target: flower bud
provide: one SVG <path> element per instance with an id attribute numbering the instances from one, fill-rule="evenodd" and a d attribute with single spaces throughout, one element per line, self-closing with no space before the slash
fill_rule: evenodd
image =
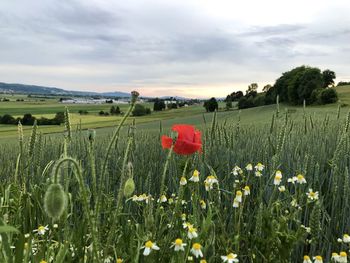
<path id="1" fill-rule="evenodd" d="M 124 196 L 126 197 L 130 197 L 133 193 L 135 189 L 135 184 L 133 178 L 129 178 L 125 183 L 124 188 Z"/>
<path id="2" fill-rule="evenodd" d="M 62 215 L 65 210 L 67 206 L 67 196 L 63 189 L 63 188 L 60 184 L 54 183 L 53 182 L 48 188 L 45 194 L 44 201 L 44 208 L 49 217 L 54 218 L 52 219 L 57 219 Z"/>
<path id="3" fill-rule="evenodd" d="M 131 103 L 135 103 L 139 95 L 140 94 L 136 91 L 132 91 L 131 94 Z"/>

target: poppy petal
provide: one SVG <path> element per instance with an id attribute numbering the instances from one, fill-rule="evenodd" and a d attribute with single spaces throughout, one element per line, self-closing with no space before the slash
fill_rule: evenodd
<path id="1" fill-rule="evenodd" d="M 173 139 L 167 136 L 163 135 L 161 138 L 162 147 L 165 149 L 167 148 L 171 148 L 173 141 Z"/>
<path id="2" fill-rule="evenodd" d="M 177 139 L 180 140 L 189 141 L 193 142 L 194 135 L 195 131 L 194 127 L 192 125 L 182 124 L 176 124 L 178 125 L 173 125 L 172 130 L 177 132 L 178 134 L 178 135 Z"/>

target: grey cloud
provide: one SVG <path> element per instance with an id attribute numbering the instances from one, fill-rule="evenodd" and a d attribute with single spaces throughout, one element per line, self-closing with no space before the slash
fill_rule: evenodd
<path id="1" fill-rule="evenodd" d="M 32 0 L 33 8 L 29 9 L 29 1 L 21 6 L 10 0 L 4 0 L 0 5 L 0 33 L 2 37 L 0 44 L 0 66 L 5 64 L 42 66 L 79 67 L 83 66 L 95 73 L 96 68 L 104 70 L 108 73 L 89 74 L 85 73 L 62 78 L 63 74 L 56 74 L 57 83 L 65 82 L 67 87 L 78 83 L 110 87 L 143 86 L 147 87 L 162 86 L 196 86 L 219 83 L 236 83 L 258 81 L 272 81 L 282 72 L 298 64 L 324 65 L 338 61 L 343 65 L 349 59 L 348 44 L 350 29 L 341 22 L 330 24 L 323 17 L 319 18 L 322 23 L 316 21 L 308 23 L 282 24 L 272 26 L 250 25 L 240 28 L 236 33 L 226 29 L 240 26 L 232 20 L 229 25 L 195 10 L 189 5 L 178 5 L 155 1 L 151 5 L 143 1 L 131 2 L 112 2 L 73 0 L 74 1 Z M 52 72 L 46 77 L 40 72 L 36 75 L 45 80 L 54 77 Z M 345 71 L 350 69 L 339 67 L 341 71 L 340 75 L 346 75 Z M 16 82 L 21 82 L 20 75 Z"/>

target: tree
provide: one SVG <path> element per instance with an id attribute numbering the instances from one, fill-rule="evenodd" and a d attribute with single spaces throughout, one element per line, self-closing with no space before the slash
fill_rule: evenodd
<path id="1" fill-rule="evenodd" d="M 112 106 L 111 106 L 110 110 L 110 114 L 113 115 L 115 114 L 116 109 L 114 105 Z"/>
<path id="2" fill-rule="evenodd" d="M 207 112 L 215 112 L 213 111 L 218 110 L 218 104 L 217 100 L 213 97 L 212 98 L 206 101 L 205 101 L 203 106 L 204 106 Z"/>
<path id="3" fill-rule="evenodd" d="M 115 111 L 116 116 L 117 115 L 121 114 L 121 110 L 120 110 L 119 106 L 116 106 Z"/>
<path id="4" fill-rule="evenodd" d="M 320 99 L 323 105 L 324 104 L 334 103 L 338 100 L 338 96 L 337 93 L 334 89 L 330 88 L 326 88 L 328 89 L 323 89 L 320 95 Z"/>
<path id="5" fill-rule="evenodd" d="M 233 107 L 232 100 L 231 96 L 229 95 L 228 94 L 225 100 L 226 104 L 226 109 L 231 109 Z"/>
<path id="6" fill-rule="evenodd" d="M 263 92 L 267 92 L 271 89 L 272 85 L 268 84 L 263 87 Z"/>
<path id="7" fill-rule="evenodd" d="M 334 80 L 336 77 L 336 76 L 335 72 L 328 69 L 326 71 L 325 69 L 322 73 L 324 83 L 324 87 L 329 87 L 330 85 L 334 85 Z"/>
<path id="8" fill-rule="evenodd" d="M 324 79 L 320 69 L 311 67 L 304 66 L 300 66 L 282 74 L 282 76 L 276 80 L 275 85 L 266 92 L 266 96 L 265 100 L 266 104 L 274 103 L 278 94 L 281 102 L 288 102 L 292 104 L 299 105 L 303 104 L 304 99 L 308 104 L 313 103 L 313 91 L 320 88 L 324 88 Z"/>
<path id="9" fill-rule="evenodd" d="M 255 97 L 257 94 L 258 85 L 257 83 L 253 83 L 249 85 L 247 91 L 246 90 L 246 95 Z"/>
<path id="10" fill-rule="evenodd" d="M 135 116 L 143 116 L 151 113 L 151 110 L 149 108 L 145 108 L 144 106 L 140 104 L 136 104 L 134 110 L 132 111 L 132 115 Z"/>
<path id="11" fill-rule="evenodd" d="M 65 122 L 65 116 L 64 112 L 57 112 L 53 120 L 56 125 L 60 125 L 60 124 Z"/>
<path id="12" fill-rule="evenodd" d="M 12 116 L 8 114 L 3 115 L 0 119 L 1 119 L 1 122 L 0 123 L 3 124 L 16 124 L 16 119 Z"/>
<path id="13" fill-rule="evenodd" d="M 153 110 L 156 111 L 161 111 L 165 109 L 165 104 L 164 100 L 160 100 L 159 98 L 155 98 L 154 103 L 154 105 Z"/>
<path id="14" fill-rule="evenodd" d="M 35 121 L 35 117 L 31 116 L 33 115 L 29 113 L 28 113 L 24 114 L 24 115 L 21 121 L 22 125 L 33 125 Z"/>

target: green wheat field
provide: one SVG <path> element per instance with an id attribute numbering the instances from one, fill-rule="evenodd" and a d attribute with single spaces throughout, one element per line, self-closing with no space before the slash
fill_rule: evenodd
<path id="1" fill-rule="evenodd" d="M 283 105 L 272 105 L 239 111 L 235 110 L 203 114 L 203 106 L 197 106 L 137 118 L 129 117 L 135 102 L 124 106 L 125 115 L 121 117 L 78 117 L 76 105 L 65 109 L 65 124 L 57 127 L 44 127 L 0 126 L 0 157 L 0 262 L 56 262 L 124 262 L 202 262 L 305 262 L 338 262 L 347 262 L 350 240 L 350 207 L 349 192 L 350 138 L 349 87 L 338 88 L 340 102 L 326 106 L 290 107 Z M 203 151 L 184 156 L 162 147 L 161 136 L 166 135 L 176 138 L 177 134 L 171 131 L 172 124 L 191 124 L 202 132 Z M 48 102 L 41 106 L 33 103 L 31 110 L 35 116 L 50 116 L 63 106 Z M 0 114 L 9 113 L 20 116 L 29 106 L 25 105 L 21 108 L 11 103 L 1 105 Z"/>

